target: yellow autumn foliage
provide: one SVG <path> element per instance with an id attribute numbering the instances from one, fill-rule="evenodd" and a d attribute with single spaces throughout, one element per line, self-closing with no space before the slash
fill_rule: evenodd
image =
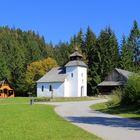
<path id="1" fill-rule="evenodd" d="M 52 58 L 48 57 L 48 58 L 38 61 L 32 62 L 32 63 L 28 65 L 26 73 L 26 81 L 28 85 L 33 86 L 31 85 L 36 83 L 35 82 L 45 74 L 51 69 L 52 69 L 52 68 L 57 66 L 57 62 Z"/>

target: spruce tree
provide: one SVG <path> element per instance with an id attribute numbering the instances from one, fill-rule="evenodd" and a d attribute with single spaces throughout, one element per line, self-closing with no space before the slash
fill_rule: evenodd
<path id="1" fill-rule="evenodd" d="M 11 73 L 6 64 L 5 59 L 1 54 L 0 56 L 0 81 L 3 80 L 8 79 L 6 80 L 11 80 Z"/>
<path id="2" fill-rule="evenodd" d="M 116 67 L 118 66 L 119 54 L 118 49 L 118 45 L 116 37 L 114 33 L 111 29 L 110 27 L 103 30 L 102 30 L 98 38 L 97 44 L 98 48 L 97 47 L 98 51 L 98 57 L 100 64 L 99 62 L 99 67 L 100 67 L 98 71 L 99 75 L 101 76 L 101 80 L 105 80 L 104 79 L 108 74 L 110 72 Z"/>
<path id="3" fill-rule="evenodd" d="M 120 67 L 123 69 L 132 71 L 133 69 L 133 55 L 132 51 L 128 46 L 127 41 L 125 36 L 123 36 L 121 47 L 121 54 Z"/>
<path id="4" fill-rule="evenodd" d="M 88 67 L 88 95 L 92 95 L 95 94 L 95 88 L 97 84 L 96 85 L 95 79 L 96 75 L 95 72 L 96 74 L 95 65 L 95 60 L 94 60 L 96 53 L 95 54 L 96 46 L 96 36 L 90 28 L 89 26 L 87 29 L 87 31 L 85 36 L 85 40 L 84 45 L 82 49 L 85 55 Z"/>
<path id="5" fill-rule="evenodd" d="M 77 41 L 77 46 L 78 46 L 80 50 L 82 50 L 84 43 L 84 37 L 82 29 L 80 27 L 80 30 L 77 35 L 77 39 L 76 43 Z"/>
<path id="6" fill-rule="evenodd" d="M 85 52 L 88 65 L 89 68 L 92 68 L 93 61 L 94 55 L 93 56 L 96 44 L 96 36 L 92 31 L 89 26 L 87 29 L 87 30 L 85 38 L 85 43 L 84 52 Z"/>
<path id="7" fill-rule="evenodd" d="M 135 20 L 132 28 L 130 32 L 130 34 L 128 40 L 128 45 L 130 50 L 132 50 L 133 56 L 133 61 L 135 65 L 135 69 L 137 69 L 139 66 L 140 61 L 139 63 L 140 55 L 140 32 L 137 21 Z"/>

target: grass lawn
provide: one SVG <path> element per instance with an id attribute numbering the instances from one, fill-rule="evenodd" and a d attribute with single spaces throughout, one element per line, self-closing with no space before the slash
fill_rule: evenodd
<path id="1" fill-rule="evenodd" d="M 54 107 L 47 105 L 29 105 L 29 99 L 27 98 L 15 98 L 11 99 L 0 99 L 0 140 L 97 140 L 101 139 L 71 124 L 60 117 L 54 112 Z"/>
<path id="2" fill-rule="evenodd" d="M 113 105 L 109 104 L 109 102 L 105 103 L 100 103 L 90 106 L 91 108 L 96 110 L 99 111 L 111 114 L 118 115 L 123 117 L 128 118 L 139 120 L 140 120 L 140 109 L 139 107 L 131 106 L 126 106 L 128 107 L 124 106 L 120 106 L 120 104 L 115 104 Z"/>

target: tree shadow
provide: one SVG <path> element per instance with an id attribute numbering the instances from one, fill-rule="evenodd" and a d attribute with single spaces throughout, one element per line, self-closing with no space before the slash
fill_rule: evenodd
<path id="1" fill-rule="evenodd" d="M 92 124 L 96 124 L 106 126 L 118 127 L 122 127 L 127 128 L 131 130 L 140 130 L 140 122 L 138 121 L 128 119 L 124 118 L 120 118 L 112 117 L 114 118 L 102 117 L 67 117 L 67 120 L 68 118 L 71 122 L 75 123 L 79 123 Z"/>

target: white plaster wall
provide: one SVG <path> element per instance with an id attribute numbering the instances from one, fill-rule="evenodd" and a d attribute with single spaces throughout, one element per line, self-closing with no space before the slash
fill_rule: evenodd
<path id="1" fill-rule="evenodd" d="M 68 90 L 65 91 L 69 91 L 69 95 L 66 96 L 69 97 L 76 97 L 87 96 L 87 68 L 78 66 L 74 67 L 68 67 L 66 68 L 66 72 L 68 76 L 67 76 L 69 83 L 66 87 Z M 81 93 L 81 88 L 83 85 L 84 90 L 82 96 Z M 73 72 L 73 77 L 71 77 L 71 75 Z"/>
<path id="2" fill-rule="evenodd" d="M 79 97 L 82 96 L 87 96 L 87 68 L 83 67 L 78 67 L 78 95 Z M 81 88 L 83 85 L 83 92 L 81 96 L 81 89 Z"/>
<path id="3" fill-rule="evenodd" d="M 64 84 L 64 97 L 69 97 L 70 91 L 69 93 L 70 88 L 69 87 L 70 85 L 68 79 L 66 77 Z"/>
<path id="4" fill-rule="evenodd" d="M 50 97 L 51 96 L 51 92 L 49 90 L 50 84 L 52 86 L 53 92 L 53 96 L 56 97 L 64 97 L 64 83 L 37 83 L 37 97 Z M 44 90 L 42 93 L 42 86 L 44 86 Z"/>
<path id="5" fill-rule="evenodd" d="M 76 65 L 76 67 L 72 66 L 74 67 L 66 67 L 67 79 L 69 83 L 67 87 L 69 92 L 68 98 L 69 97 L 78 97 L 78 69 Z M 73 72 L 73 77 L 71 77 L 71 75 Z"/>

